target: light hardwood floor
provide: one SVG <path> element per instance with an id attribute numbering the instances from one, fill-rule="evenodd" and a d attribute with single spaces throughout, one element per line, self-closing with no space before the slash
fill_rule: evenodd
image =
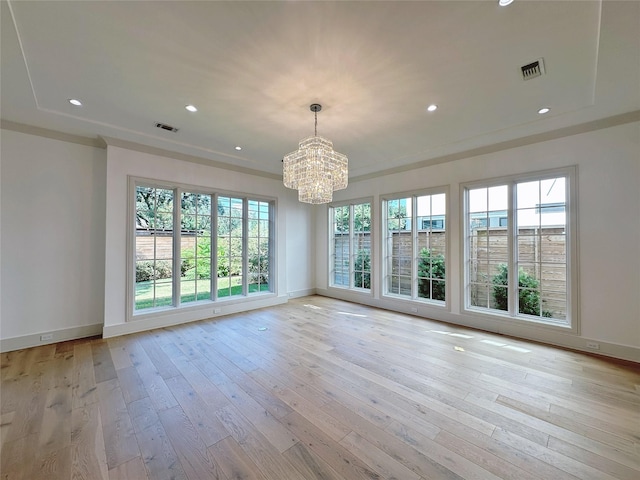
<path id="1" fill-rule="evenodd" d="M 546 479 L 640 479 L 640 365 L 619 362 L 315 296 L 291 301 L 286 305 L 113 339 L 80 340 L 2 354 L 1 367 L 1 478 L 30 480 L 183 479 L 195 480 L 384 479 Z"/>

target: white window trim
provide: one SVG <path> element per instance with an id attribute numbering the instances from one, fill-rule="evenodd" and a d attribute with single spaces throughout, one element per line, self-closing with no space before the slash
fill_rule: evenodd
<path id="1" fill-rule="evenodd" d="M 329 289 L 337 289 L 343 291 L 355 292 L 368 295 L 373 295 L 376 279 L 374 275 L 375 238 L 374 231 L 376 223 L 375 219 L 376 217 L 375 206 L 373 197 L 362 198 L 342 201 L 329 204 L 327 209 L 328 217 L 328 272 L 327 285 Z M 355 205 L 365 204 L 369 204 L 371 209 L 370 228 L 370 289 L 365 289 L 354 286 L 354 264 L 351 260 L 353 256 L 354 234 L 353 227 L 353 213 Z M 349 206 L 349 286 L 334 284 L 334 272 L 333 268 L 334 242 L 333 228 L 335 208 Z"/>
<path id="2" fill-rule="evenodd" d="M 381 224 L 380 229 L 381 247 L 381 264 L 379 277 L 381 282 L 381 298 L 406 302 L 416 302 L 417 304 L 450 311 L 451 307 L 451 276 L 449 272 L 451 267 L 450 230 L 450 192 L 449 186 L 438 186 L 425 189 L 380 195 Z M 417 232 L 417 216 L 412 213 L 412 274 L 411 297 L 388 292 L 387 277 L 388 273 L 387 256 L 387 230 L 388 212 L 387 201 L 410 197 L 412 201 L 412 210 L 415 197 L 431 195 L 445 194 L 445 246 L 446 250 L 445 261 L 445 301 L 417 297 L 417 267 L 416 263 L 417 251 L 417 245 L 414 237 Z"/>
<path id="3" fill-rule="evenodd" d="M 210 310 L 213 305 L 234 304 L 254 301 L 258 297 L 277 297 L 277 270 L 276 257 L 277 233 L 275 229 L 277 202 L 276 198 L 241 193 L 149 178 L 133 176 L 128 176 L 127 220 L 126 285 L 126 307 L 125 318 L 127 322 L 191 311 L 204 310 Z M 134 307 L 135 301 L 135 266 L 136 262 L 135 235 L 134 229 L 136 210 L 136 189 L 138 185 L 145 185 L 157 188 L 164 188 L 174 190 L 174 199 L 185 192 L 212 195 L 212 207 L 217 209 L 218 197 L 222 196 L 227 197 L 241 198 L 243 202 L 243 232 L 247 232 L 248 220 L 247 210 L 249 200 L 267 202 L 271 205 L 269 219 L 270 235 L 269 276 L 271 289 L 266 292 L 256 292 L 248 294 L 248 282 L 243 280 L 243 295 L 218 298 L 213 276 L 212 281 L 213 299 L 184 303 L 179 302 L 175 305 L 152 308 L 136 311 Z M 176 261 L 179 269 L 180 261 L 180 236 L 173 243 L 173 267 L 175 272 Z M 212 238 L 217 233 L 218 217 L 217 212 L 212 218 Z M 177 282 L 173 281 L 173 298 L 179 300 Z M 180 215 L 176 215 L 174 209 L 174 232 L 176 227 L 180 228 Z M 217 272 L 217 255 L 212 255 L 212 272 Z M 248 279 L 247 256 L 243 260 L 243 267 L 246 279 Z M 243 249 L 248 239 L 243 233 Z"/>
<path id="4" fill-rule="evenodd" d="M 460 300 L 460 309 L 462 313 L 472 315 L 476 318 L 487 318 L 505 323 L 529 326 L 575 334 L 580 334 L 579 293 L 579 274 L 578 270 L 579 260 L 577 199 L 578 169 L 577 165 L 553 169 L 512 175 L 468 182 L 460 184 L 460 230 L 461 234 L 460 249 L 460 276 L 462 280 Z M 516 295 L 509 295 L 509 312 L 501 313 L 497 310 L 469 306 L 469 250 L 466 245 L 469 234 L 469 226 L 466 220 L 468 211 L 467 199 L 469 189 L 484 187 L 488 188 L 503 185 L 509 185 L 509 209 L 508 213 L 509 235 L 509 278 L 516 278 L 517 252 L 514 248 L 514 231 L 516 227 L 514 217 L 516 209 L 513 188 L 517 183 L 555 178 L 562 176 L 567 177 L 565 196 L 567 219 L 566 223 L 567 281 L 567 312 L 566 325 L 540 319 L 532 316 L 516 315 Z"/>

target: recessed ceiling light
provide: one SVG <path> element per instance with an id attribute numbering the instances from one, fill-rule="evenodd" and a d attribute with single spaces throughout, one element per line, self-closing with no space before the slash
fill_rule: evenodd
<path id="1" fill-rule="evenodd" d="M 427 111 L 432 112 L 436 110 L 437 110 L 438 106 L 436 104 L 432 104 L 427 107 Z"/>
<path id="2" fill-rule="evenodd" d="M 236 145 L 235 150 L 239 151 L 243 149 L 242 148 L 241 146 L 237 146 Z"/>
<path id="3" fill-rule="evenodd" d="M 540 114 L 545 114 L 549 112 L 550 110 L 550 108 L 546 107 L 542 107 L 544 108 L 540 108 L 537 113 Z"/>
<path id="4" fill-rule="evenodd" d="M 195 112 L 199 111 L 197 109 L 194 105 L 189 105 L 191 104 L 187 105 L 184 108 L 190 112 Z"/>
<path id="5" fill-rule="evenodd" d="M 498 0 L 499 7 L 500 6 L 507 6 L 511 4 L 515 0 Z"/>
<path id="6" fill-rule="evenodd" d="M 82 102 L 80 100 L 76 99 L 68 99 L 69 103 L 75 106 L 82 106 Z"/>

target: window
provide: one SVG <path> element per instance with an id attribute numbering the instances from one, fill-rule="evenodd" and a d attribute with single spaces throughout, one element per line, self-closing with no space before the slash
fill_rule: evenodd
<path id="1" fill-rule="evenodd" d="M 572 288 L 570 280 L 571 251 L 570 244 L 571 225 L 568 208 L 571 174 L 567 171 L 542 176 L 511 179 L 488 185 L 473 185 L 465 189 L 466 240 L 465 244 L 466 266 L 466 307 L 474 310 L 497 313 L 525 320 L 530 320 L 564 326 L 570 326 L 570 299 Z M 493 218 L 500 218 L 497 224 L 493 222 Z"/>
<path id="2" fill-rule="evenodd" d="M 271 210 L 269 202 L 253 200 L 249 200 L 248 205 L 248 254 L 249 294 L 265 291 L 269 291 L 269 273 L 271 245 L 270 234 L 271 230 L 270 225 L 272 221 L 271 216 Z"/>
<path id="3" fill-rule="evenodd" d="M 229 297 L 239 297 L 272 291 L 269 281 L 273 243 L 274 204 L 270 201 L 234 196 L 219 195 L 212 192 L 199 192 L 186 187 L 169 186 L 138 182 L 135 186 L 134 277 L 133 306 L 134 314 L 161 307 L 178 307 Z"/>
<path id="4" fill-rule="evenodd" d="M 386 228 L 385 249 L 385 293 L 390 295 L 439 303 L 446 301 L 446 193 L 434 193 L 430 194 L 414 195 L 387 199 L 384 204 Z"/>
<path id="5" fill-rule="evenodd" d="M 371 203 L 367 202 L 333 207 L 330 208 L 331 236 L 332 234 L 331 249 L 330 282 L 332 286 L 369 290 L 371 289 Z"/>
<path id="6" fill-rule="evenodd" d="M 166 188 L 147 186 L 137 186 L 136 191 L 135 248 L 136 255 L 135 264 L 135 306 L 136 310 L 173 305 L 173 264 L 174 246 L 173 229 L 174 191 Z"/>
<path id="7" fill-rule="evenodd" d="M 243 234 L 244 230 L 243 219 L 243 208 L 244 202 L 242 198 L 237 198 L 222 196 L 218 198 L 217 227 L 217 263 L 218 297 L 225 297 L 243 294 Z"/>
<path id="8" fill-rule="evenodd" d="M 213 259 L 211 253 L 212 227 L 211 218 L 211 195 L 183 192 L 181 200 L 180 270 L 180 285 L 181 303 L 187 303 L 211 298 L 212 280 L 211 272 Z"/>

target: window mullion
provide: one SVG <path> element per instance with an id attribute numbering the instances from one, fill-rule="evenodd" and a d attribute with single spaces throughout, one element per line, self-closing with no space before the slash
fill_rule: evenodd
<path id="1" fill-rule="evenodd" d="M 353 204 L 349 204 L 349 254 L 349 288 L 354 288 L 355 284 L 355 254 L 354 250 L 355 246 L 354 237 L 354 214 L 355 212 Z"/>
<path id="2" fill-rule="evenodd" d="M 248 268 L 249 264 L 248 255 L 248 231 L 249 233 L 248 224 L 248 199 L 243 197 L 242 218 L 242 291 L 242 295 L 247 297 L 249 289 L 248 286 L 249 279 Z"/>
<path id="3" fill-rule="evenodd" d="M 181 270 L 180 266 L 181 258 L 181 226 L 182 204 L 181 198 L 182 192 L 181 188 L 175 188 L 173 191 L 174 198 L 173 203 L 173 245 L 172 280 L 172 284 L 173 306 L 179 307 L 181 298 L 180 295 L 180 278 Z"/>
<path id="4" fill-rule="evenodd" d="M 411 253 L 412 257 L 411 262 L 411 299 L 416 299 L 418 296 L 418 263 L 417 258 L 418 254 L 417 247 L 418 241 L 417 236 L 418 232 L 417 223 L 417 214 L 418 210 L 417 205 L 417 198 L 414 194 L 411 198 L 411 206 L 412 210 L 411 215 Z"/>
<path id="5" fill-rule="evenodd" d="M 517 190 L 515 182 L 510 182 L 508 192 L 508 208 L 507 215 L 509 228 L 507 230 L 507 243 L 509 263 L 508 270 L 508 311 L 509 315 L 515 317 L 518 311 L 519 288 L 518 263 L 518 248 L 517 244 L 518 240 L 517 209 Z"/>
<path id="6" fill-rule="evenodd" d="M 218 194 L 212 194 L 210 202 L 211 206 L 210 212 L 211 220 L 211 242 L 210 240 L 211 247 L 210 270 L 210 300 L 217 300 L 218 276 L 218 217 Z"/>

